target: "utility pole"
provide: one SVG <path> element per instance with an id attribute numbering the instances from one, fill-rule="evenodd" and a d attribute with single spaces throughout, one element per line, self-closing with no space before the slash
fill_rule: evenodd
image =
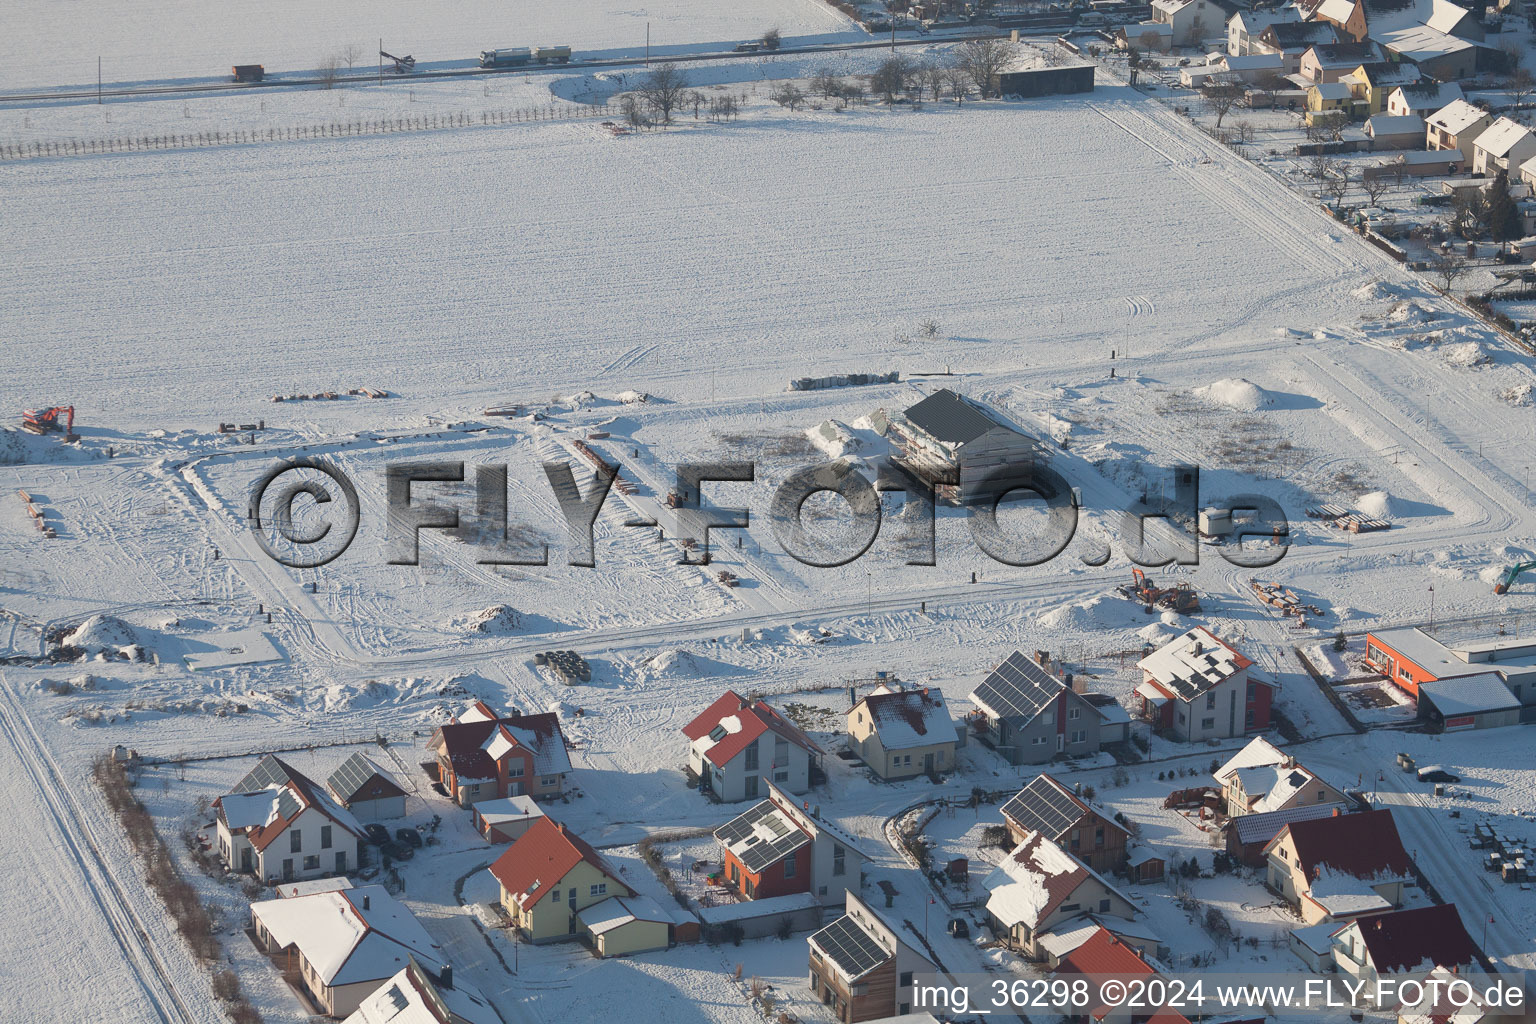
<path id="1" fill-rule="evenodd" d="M 98 105 L 102 104 L 102 58 L 98 55 Z"/>
<path id="2" fill-rule="evenodd" d="M 383 79 L 382 58 L 383 60 L 382 39 L 380 36 L 378 46 L 378 83 L 382 86 Z"/>
<path id="3" fill-rule="evenodd" d="M 645 61 L 645 66 L 649 67 L 650 39 L 650 26 L 648 21 L 646 27 Z"/>

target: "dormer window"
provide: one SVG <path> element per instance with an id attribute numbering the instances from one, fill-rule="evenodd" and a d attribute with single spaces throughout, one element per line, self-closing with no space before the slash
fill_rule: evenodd
<path id="1" fill-rule="evenodd" d="M 708 738 L 713 742 L 719 742 L 726 736 L 727 731 L 723 725 L 718 725 L 708 734 Z"/>

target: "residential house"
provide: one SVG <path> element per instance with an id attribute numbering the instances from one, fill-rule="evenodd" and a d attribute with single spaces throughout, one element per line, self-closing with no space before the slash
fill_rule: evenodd
<path id="1" fill-rule="evenodd" d="M 1013 765 L 1046 763 L 1059 756 L 1079 756 L 1098 752 L 1100 744 L 1100 730 L 1104 719 L 1092 703 L 1071 688 L 1069 679 L 1056 676 L 1043 665 L 1016 652 L 990 673 L 969 696 L 977 711 L 970 721 L 980 738 Z M 1045 652 L 1036 652 L 1040 661 L 1049 661 Z"/>
<path id="2" fill-rule="evenodd" d="M 724 803 L 760 798 L 764 779 L 787 792 L 802 794 L 810 791 L 813 762 L 823 751 L 804 733 L 761 699 L 749 700 L 729 690 L 682 730 L 690 742 L 688 766 L 700 788 Z"/>
<path id="3" fill-rule="evenodd" d="M 1386 102 L 1385 113 L 1393 117 L 1413 115 L 1426 118 L 1456 100 L 1465 99 L 1460 85 L 1455 82 L 1420 81 L 1416 84 L 1401 86 L 1391 91 Z"/>
<path id="4" fill-rule="evenodd" d="M 1223 55 L 1209 65 L 1212 77 L 1218 81 L 1256 84 L 1278 79 L 1286 72 L 1282 55 L 1275 53 L 1255 53 L 1247 55 Z"/>
<path id="5" fill-rule="evenodd" d="M 1160 975 L 1160 968 L 1152 964 L 1144 952 L 1105 928 L 1099 928 L 1083 943 L 1066 956 L 1055 970 L 1057 974 L 1069 977 L 1076 975 L 1100 978 L 1109 977 L 1133 983 L 1137 980 L 1150 981 Z M 1187 1019 L 1173 1010 L 1134 1006 L 1124 1002 L 1117 1004 L 1100 1004 L 1087 1007 L 1086 1019 L 1101 1024 L 1176 1024 Z M 1156 987 L 1149 986 L 1150 991 L 1157 992 Z"/>
<path id="6" fill-rule="evenodd" d="M 1349 85 L 1352 96 L 1362 102 L 1368 115 L 1383 113 L 1389 93 L 1400 87 L 1416 83 L 1421 77 L 1417 68 L 1413 64 L 1375 61 L 1363 63 L 1339 80 Z"/>
<path id="7" fill-rule="evenodd" d="M 1467 677 L 1497 670 L 1513 694 L 1526 706 L 1536 706 L 1536 640 L 1500 634 L 1446 645 L 1415 627 L 1371 632 L 1367 634 L 1366 662 L 1413 697 L 1423 682 Z M 1463 131 L 1463 137 L 1476 131 L 1475 125 Z M 1486 120 L 1488 114 L 1471 107 Z M 1470 113 L 1463 113 L 1462 120 L 1470 118 Z"/>
<path id="8" fill-rule="evenodd" d="M 1144 920 L 1130 920 L 1105 915 L 1087 914 L 1069 919 L 1041 933 L 1038 944 L 1042 952 L 1041 962 L 1046 970 L 1056 970 L 1070 954 L 1095 937 L 1100 930 L 1107 931 L 1135 951 L 1137 955 L 1165 959 L 1170 955 L 1171 949 Z"/>
<path id="9" fill-rule="evenodd" d="M 1441 81 L 1453 81 L 1470 77 L 1477 71 L 1479 47 L 1473 42 L 1425 25 L 1418 24 L 1383 32 L 1375 36 L 1391 60 L 1413 63 L 1425 74 Z"/>
<path id="10" fill-rule="evenodd" d="M 1194 627 L 1137 662 L 1145 680 L 1136 689 L 1143 717 L 1178 740 L 1196 743 L 1268 729 L 1274 686 L 1250 674 L 1253 662 L 1204 627 Z"/>
<path id="11" fill-rule="evenodd" d="M 1086 800 L 1073 788 L 1069 788 L 1048 774 L 1041 773 L 1003 804 L 1000 812 L 1015 842 L 1021 842 L 1031 834 L 1041 834 L 1097 871 L 1111 873 L 1119 871 L 1126 863 L 1129 832 L 1102 808 Z"/>
<path id="12" fill-rule="evenodd" d="M 1426 127 L 1423 119 L 1417 115 L 1398 115 L 1376 114 L 1365 123 L 1365 134 L 1372 140 L 1372 150 L 1419 149 L 1424 143 Z"/>
<path id="13" fill-rule="evenodd" d="M 881 683 L 875 690 L 856 701 L 847 713 L 846 726 L 850 747 L 876 775 L 888 781 L 909 778 L 924 774 L 937 778 L 937 773 L 954 771 L 957 733 L 941 692 L 931 688 L 902 689 L 899 684 Z"/>
<path id="14" fill-rule="evenodd" d="M 564 781 L 571 768 L 567 747 L 558 719 L 554 713 L 497 715 L 488 705 L 478 701 L 465 712 L 434 732 L 426 745 L 436 760 L 438 779 L 452 800 L 465 808 L 481 801 L 527 794 L 536 798 L 557 798 L 563 791 Z"/>
<path id="15" fill-rule="evenodd" d="M 1226 814 L 1233 816 L 1280 811 L 1299 806 L 1344 804 L 1349 802 L 1347 795 L 1298 762 L 1293 756 L 1279 749 L 1263 737 L 1256 737 L 1216 771 L 1213 777 L 1222 790 Z"/>
<path id="16" fill-rule="evenodd" d="M 581 934 L 577 915 L 586 908 L 616 895 L 635 895 L 606 860 L 577 835 L 546 817 L 539 819 L 488 868 L 500 886 L 500 901 L 518 931 L 529 941 L 541 943 L 571 939 Z"/>
<path id="17" fill-rule="evenodd" d="M 1308 926 L 1330 919 L 1340 922 L 1400 907 L 1404 883 L 1412 877 L 1412 867 L 1389 810 L 1376 810 L 1287 823 L 1266 847 L 1267 885 L 1295 908 Z"/>
<path id="18" fill-rule="evenodd" d="M 1172 32 L 1172 45 L 1177 46 L 1199 46 L 1209 37 L 1220 32 L 1226 21 L 1226 11 L 1210 0 L 1151 0 L 1152 20 L 1157 23 L 1168 24 Z"/>
<path id="19" fill-rule="evenodd" d="M 996 410 L 976 404 L 947 389 L 940 389 L 890 420 L 890 434 L 901 444 L 905 463 L 935 487 L 935 494 L 965 504 L 976 502 L 993 503 L 1010 489 L 1033 486 L 1035 466 L 1048 459 L 1048 449 Z"/>
<path id="20" fill-rule="evenodd" d="M 253 874 L 262 882 L 285 882 L 353 871 L 360 867 L 364 831 L 361 824 L 325 790 L 279 758 L 268 755 L 229 792 L 213 801 L 219 854 L 230 871 Z"/>
<path id="21" fill-rule="evenodd" d="M 843 1024 L 879 1020 L 909 1014 L 914 1006 L 913 988 L 916 975 L 937 973 L 937 965 L 920 950 L 920 942 L 903 926 L 893 925 L 855 894 L 850 894 L 845 914 L 809 936 L 809 987 Z"/>
<path id="22" fill-rule="evenodd" d="M 1515 176 L 1523 163 L 1536 155 L 1536 135 L 1523 125 L 1507 117 L 1499 117 L 1473 141 L 1473 174 L 1481 176 L 1493 177 L 1501 170 Z"/>
<path id="23" fill-rule="evenodd" d="M 1411 972 L 1416 975 L 1439 967 L 1463 974 L 1477 962 L 1479 953 L 1454 904 L 1439 904 L 1378 914 L 1353 920 L 1339 927 L 1331 936 L 1333 959 L 1339 970 L 1375 989 L 1382 978 Z"/>
<path id="24" fill-rule="evenodd" d="M 1472 980 L 1443 968 L 1437 968 L 1426 976 L 1423 997 L 1401 1006 L 1397 1010 L 1396 1024 L 1480 1024 L 1497 1019 L 1503 1019 L 1506 1011 L 1488 1007 L 1476 993 L 1479 986 L 1474 985 L 1470 999 L 1460 987 L 1453 987 L 1455 982 Z"/>
<path id="25" fill-rule="evenodd" d="M 405 790 L 394 777 L 361 752 L 356 752 L 346 759 L 338 769 L 329 776 L 326 786 L 329 792 L 361 821 L 370 822 L 397 819 L 405 816 Z"/>
<path id="26" fill-rule="evenodd" d="M 1260 41 L 1260 37 L 1264 30 L 1275 24 L 1301 24 L 1301 14 L 1293 5 L 1277 9 L 1265 10 L 1237 10 L 1227 21 L 1227 52 L 1231 55 L 1242 56 L 1257 52 L 1254 48 Z"/>
<path id="27" fill-rule="evenodd" d="M 1169 23 L 1142 22 L 1121 26 L 1115 32 L 1114 45 L 1122 51 L 1133 49 L 1145 52 L 1169 52 L 1172 48 L 1173 28 Z"/>
<path id="28" fill-rule="evenodd" d="M 1355 99 L 1349 86 L 1344 81 L 1319 83 L 1310 87 L 1307 92 L 1306 124 L 1312 125 L 1319 117 L 1331 118 L 1341 115 L 1350 119 L 1360 116 L 1361 103 Z"/>
<path id="29" fill-rule="evenodd" d="M 1464 164 L 1473 161 L 1473 142 L 1492 123 L 1492 115 L 1461 98 L 1451 102 L 1426 118 L 1426 149 L 1433 151 L 1458 150 Z M 1371 661 L 1370 636 L 1375 634 L 1368 634 L 1367 662 Z M 1389 680 L 1402 685 L 1395 676 L 1389 674 Z M 1394 637 L 1406 631 L 1389 631 Z M 1413 689 L 1405 687 L 1411 694 Z"/>
<path id="30" fill-rule="evenodd" d="M 1134 920 L 1136 913 L 1133 903 L 1103 876 L 1037 832 L 1020 842 L 984 880 L 983 886 L 987 892 L 986 913 L 995 933 L 1028 958 L 1039 959 L 1044 955 L 1039 938 L 1060 923 L 1088 912 Z"/>
<path id="31" fill-rule="evenodd" d="M 1283 75 L 1297 75 L 1300 71 L 1301 61 L 1306 52 L 1316 46 L 1333 46 L 1343 42 L 1338 32 L 1332 25 L 1321 22 L 1302 22 L 1298 23 L 1280 22 L 1266 27 L 1260 34 L 1257 42 L 1253 46 L 1255 52 L 1275 54 L 1282 58 Z"/>
<path id="32" fill-rule="evenodd" d="M 1309 20 L 1325 21 L 1334 25 L 1349 38 L 1358 41 L 1368 38 L 1380 39 L 1393 33 L 1419 27 L 1444 35 L 1471 40 L 1482 40 L 1483 29 L 1477 16 L 1467 9 L 1445 0 L 1322 0 L 1310 9 Z"/>
<path id="33" fill-rule="evenodd" d="M 1225 839 L 1225 848 L 1230 856 L 1249 866 L 1262 867 L 1267 865 L 1266 848 L 1284 826 L 1293 822 L 1332 816 L 1337 811 L 1341 809 L 1340 805 L 1323 803 L 1309 805 L 1303 804 L 1272 812 L 1252 813 L 1230 818 L 1222 827 Z M 1349 805 L 1342 810 L 1354 810 Z"/>
<path id="34" fill-rule="evenodd" d="M 1383 60 L 1384 56 L 1380 48 L 1371 42 L 1345 42 L 1333 44 L 1319 44 L 1311 46 L 1304 51 L 1298 63 L 1298 75 L 1310 84 L 1335 83 L 1364 63 Z"/>
<path id="35" fill-rule="evenodd" d="M 346 1017 L 358 1009 L 365 999 L 413 962 L 436 982 L 451 974 L 444 952 L 412 914 L 381 885 L 366 885 L 354 889 L 255 902 L 250 907 L 253 934 L 259 947 L 282 962 L 286 974 L 300 984 L 319 1010 L 332 1017 Z"/>
<path id="36" fill-rule="evenodd" d="M 811 894 L 824 906 L 843 906 L 849 892 L 857 892 L 861 886 L 862 872 L 868 857 L 857 839 L 804 803 L 798 806 L 788 794 L 770 785 L 768 797 L 713 832 L 722 849 L 722 863 L 726 884 L 749 900 L 768 899 L 802 892 Z"/>
<path id="37" fill-rule="evenodd" d="M 450 967 L 445 968 L 435 980 L 413 957 L 403 969 L 365 998 L 343 1024 L 505 1024 L 500 1015 L 480 991 L 471 985 L 455 981 Z"/>
<path id="38" fill-rule="evenodd" d="M 1367 179 L 1385 177 L 1400 179 L 1410 177 L 1441 177 L 1457 175 L 1466 171 L 1466 165 L 1460 150 L 1452 148 L 1443 150 L 1408 150 L 1400 152 L 1388 160 L 1362 169 L 1362 175 Z"/>

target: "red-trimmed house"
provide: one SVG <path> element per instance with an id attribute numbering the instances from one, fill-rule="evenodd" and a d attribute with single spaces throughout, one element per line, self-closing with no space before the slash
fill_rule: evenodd
<path id="1" fill-rule="evenodd" d="M 768 797 L 713 832 L 721 847 L 725 882 L 749 901 L 809 892 L 825 906 L 843 906 L 849 891 L 858 892 L 866 856 L 857 839 L 832 822 L 827 821 L 803 802 L 798 806 L 787 794 L 770 784 Z"/>
<path id="2" fill-rule="evenodd" d="M 1090 938 L 1064 957 L 1054 973 L 1070 977 L 1074 975 L 1100 979 L 1111 977 L 1121 980 L 1156 978 L 1160 972 L 1148 959 L 1143 952 L 1101 926 Z M 1135 1011 L 1126 1007 L 1099 1004 L 1089 1009 L 1082 1019 L 1111 1024 L 1190 1024 L 1185 1017 L 1170 1009 Z"/>
<path id="3" fill-rule="evenodd" d="M 1410 972 L 1417 974 L 1441 967 L 1463 974 L 1478 961 L 1478 951 L 1454 904 L 1440 904 L 1396 911 L 1353 920 L 1339 928 L 1331 937 L 1333 960 L 1340 970 L 1374 987 L 1382 977 Z"/>
<path id="4" fill-rule="evenodd" d="M 1390 811 L 1383 809 L 1287 823 L 1264 848 L 1268 864 L 1266 884 L 1295 908 L 1307 926 L 1331 920 L 1343 922 L 1401 907 L 1404 884 L 1414 872 Z"/>
<path id="5" fill-rule="evenodd" d="M 580 932 L 579 911 L 613 897 L 636 895 L 602 856 L 579 836 L 546 817 L 538 819 L 529 829 L 506 849 L 488 869 L 500 886 L 501 903 L 517 929 L 531 942 L 539 943 L 576 938 Z"/>
<path id="6" fill-rule="evenodd" d="M 1204 627 L 1194 627 L 1142 659 L 1138 664 L 1145 678 L 1136 689 L 1141 717 L 1176 739 L 1194 743 L 1267 730 L 1275 685 L 1251 675 L 1252 661 Z"/>
<path id="7" fill-rule="evenodd" d="M 558 718 L 554 713 L 496 715 L 488 705 L 477 701 L 465 712 L 434 732 L 426 747 L 436 758 L 439 780 L 452 800 L 465 808 L 481 801 L 523 795 L 546 799 L 560 795 L 571 764 Z"/>
<path id="8" fill-rule="evenodd" d="M 730 690 L 682 729 L 689 741 L 689 766 L 701 790 L 712 793 L 719 801 L 730 803 L 761 797 L 764 780 L 789 793 L 804 794 L 811 788 L 811 764 L 823 751 L 800 730 L 761 699 L 749 700 Z"/>
<path id="9" fill-rule="evenodd" d="M 267 755 L 235 787 L 233 791 L 214 800 L 219 854 L 230 871 L 253 874 L 261 881 L 275 883 L 353 872 L 360 867 L 361 846 L 366 834 L 357 819 L 320 786 L 276 756 Z"/>

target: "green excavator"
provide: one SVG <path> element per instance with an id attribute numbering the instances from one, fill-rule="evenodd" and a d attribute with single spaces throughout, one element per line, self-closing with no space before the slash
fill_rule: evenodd
<path id="1" fill-rule="evenodd" d="M 1501 595 L 1506 593 L 1513 586 L 1520 575 L 1526 572 L 1536 570 L 1536 561 L 1527 561 L 1507 567 L 1494 587 L 1495 594 Z"/>

